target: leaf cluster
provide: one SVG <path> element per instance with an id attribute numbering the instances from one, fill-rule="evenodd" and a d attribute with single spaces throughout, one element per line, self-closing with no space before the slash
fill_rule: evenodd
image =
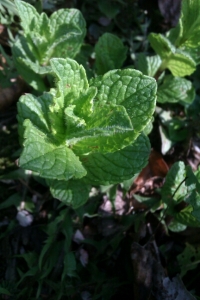
<path id="1" fill-rule="evenodd" d="M 33 247 L 27 252 L 23 234 L 19 235 L 14 258 L 21 264 L 15 275 L 11 272 L 12 262 L 7 258 L 6 280 L 0 282 L 0 293 L 10 297 L 17 293 L 16 299 L 30 298 L 40 299 L 43 295 L 57 299 L 71 298 L 94 299 L 109 299 L 133 279 L 132 269 L 127 266 L 120 276 L 110 264 L 118 268 L 121 252 L 128 256 L 133 237 L 141 235 L 141 229 L 152 217 L 157 223 L 155 234 L 161 225 L 166 234 L 179 234 L 191 228 L 200 229 L 200 170 L 197 164 L 195 172 L 186 162 L 183 157 L 172 165 L 160 186 L 146 196 L 142 191 L 142 184 L 150 173 L 155 181 L 156 166 L 152 167 L 151 147 L 160 147 L 159 151 L 164 155 L 168 154 L 179 145 L 184 143 L 188 146 L 190 141 L 199 137 L 199 75 L 200 49 L 199 35 L 200 31 L 200 0 L 183 0 L 178 24 L 164 34 L 148 32 L 150 23 L 137 11 L 133 14 L 127 15 L 127 24 L 132 24 L 128 17 L 133 18 L 137 25 L 135 32 L 124 25 L 121 17 L 131 7 L 129 1 L 113 1 L 112 5 L 103 0 L 93 3 L 89 0 L 82 4 L 82 12 L 76 8 L 62 8 L 51 12 L 54 4 L 45 12 L 24 1 L 16 0 L 13 5 L 9 0 L 0 5 L 0 16 L 5 17 L 10 4 L 12 20 L 6 19 L 10 25 L 15 13 L 19 16 L 21 27 L 11 44 L 12 60 L 1 47 L 1 52 L 6 60 L 1 73 L 6 75 L 5 86 L 7 87 L 14 72 L 19 74 L 29 86 L 29 92 L 21 96 L 17 104 L 17 116 L 20 147 L 19 168 L 15 171 L 2 176 L 0 180 L 18 180 L 28 188 L 30 183 L 48 191 L 45 195 L 37 191 L 38 200 L 34 203 L 28 195 L 33 192 L 31 188 L 21 195 L 18 191 L 0 203 L 0 213 L 14 208 L 17 212 L 17 219 L 20 225 L 35 222 L 30 227 L 30 234 L 34 233 L 34 226 L 38 227 L 37 235 L 42 237 L 40 243 L 44 244 L 39 250 Z M 188 243 L 183 248 L 183 242 L 176 261 L 182 278 L 190 270 L 196 269 L 199 259 L 199 248 Z M 0 229 L 0 243 L 8 245 L 15 234 L 16 220 L 12 220 L 4 232 Z M 91 42 L 93 16 L 89 12 L 93 8 L 103 28 L 92 33 L 99 39 Z M 121 208 L 121 213 L 117 212 L 117 203 L 119 199 L 129 201 L 129 212 Z M 40 210 L 47 202 L 49 206 L 46 210 L 46 220 L 41 224 Z M 111 207 L 108 211 L 102 209 L 102 198 L 107 205 Z M 95 228 L 93 233 L 84 232 L 85 228 Z M 157 129 L 156 142 L 152 143 L 152 137 Z M 161 246 L 160 251 L 167 256 L 165 247 Z M 123 282 L 122 274 L 126 274 L 127 281 Z M 6 251 L 2 250 L 0 256 L 5 257 Z M 19 246 L 21 239 L 23 245 L 19 253 Z M 163 179 L 162 171 L 157 177 Z M 158 136 L 162 144 L 158 146 Z M 194 256 L 194 263 L 190 263 Z"/>

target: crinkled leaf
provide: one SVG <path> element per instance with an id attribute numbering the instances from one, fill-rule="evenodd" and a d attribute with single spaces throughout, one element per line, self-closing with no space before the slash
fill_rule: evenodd
<path id="1" fill-rule="evenodd" d="M 60 94 L 64 94 L 64 101 L 59 105 L 64 106 L 68 104 L 74 105 L 65 109 L 66 122 L 67 145 L 73 147 L 73 151 L 78 155 L 83 154 L 88 154 L 92 152 L 113 152 L 131 143 L 131 142 L 136 134 L 133 129 L 132 123 L 126 110 L 123 106 L 110 103 L 99 106 L 95 105 L 94 98 L 96 94 L 96 87 L 89 88 L 84 68 L 78 65 L 75 61 L 60 59 L 52 59 L 51 62 L 52 68 L 59 79 L 58 83 L 57 83 Z M 124 137 L 124 141 L 118 137 Z M 134 74 L 134 69 L 132 73 Z"/>
<path id="2" fill-rule="evenodd" d="M 114 35 L 109 33 L 104 33 L 99 39 L 95 46 L 96 59 L 95 64 L 96 70 L 99 75 L 103 74 L 109 71 L 110 70 L 121 68 L 126 58 L 127 52 L 127 47 L 124 46 L 122 41 L 118 37 Z"/>
<path id="3" fill-rule="evenodd" d="M 33 6 L 29 4 L 19 0 L 15 0 L 16 8 L 17 6 L 18 13 L 21 19 L 21 24 L 25 32 L 28 33 L 31 27 L 33 20 L 33 19 L 38 20 L 39 19 L 39 15 L 34 7 L 35 6 Z"/>
<path id="4" fill-rule="evenodd" d="M 136 66 L 138 70 L 140 70 L 144 75 L 148 75 L 149 76 L 154 77 L 154 76 L 158 70 L 161 64 L 161 59 L 159 55 L 151 56 L 147 56 L 143 53 L 139 53 L 137 56 Z"/>
<path id="5" fill-rule="evenodd" d="M 155 99 L 156 85 L 154 79 L 144 76 L 139 72 L 134 70 L 114 71 L 109 72 L 103 76 L 103 79 L 97 77 L 94 83 L 92 80 L 93 89 L 90 94 L 87 94 L 88 84 L 86 76 L 83 67 L 79 66 L 75 61 L 60 59 L 52 59 L 51 64 L 54 71 L 59 79 L 58 86 L 59 92 L 64 91 L 64 94 L 66 103 L 78 104 L 74 110 L 80 118 L 85 118 L 86 125 L 81 126 L 75 133 L 74 130 L 69 132 L 68 141 L 68 145 L 71 145 L 77 155 L 95 152 L 113 152 L 128 145 L 138 136 L 138 132 L 149 122 L 149 118 L 153 113 L 155 105 Z M 88 116 L 87 119 L 82 106 L 80 110 L 80 103 L 84 103 L 87 107 Z M 95 95 L 95 88 L 99 89 L 96 96 Z M 81 90 L 85 91 L 84 95 L 81 94 Z M 80 82 L 79 86 L 76 82 Z M 95 101 L 91 99 L 95 97 Z M 138 119 L 135 117 L 139 115 Z"/>
<path id="6" fill-rule="evenodd" d="M 154 118 L 153 116 L 151 119 L 144 129 L 143 132 L 145 135 L 149 135 L 153 128 L 153 124 Z"/>
<path id="7" fill-rule="evenodd" d="M 59 93 L 65 97 L 67 103 L 74 104 L 75 104 L 75 102 L 79 97 L 81 92 L 85 92 L 88 88 L 89 86 L 86 74 L 84 68 L 75 61 L 73 60 L 67 59 L 53 59 L 55 58 L 51 59 L 51 65 L 52 69 L 56 76 L 58 80 L 57 85 Z"/>
<path id="8" fill-rule="evenodd" d="M 88 185 L 87 185 L 83 182 L 79 180 L 71 180 L 67 181 L 61 180 L 49 180 L 47 181 L 50 187 L 50 190 L 53 196 L 54 197 L 60 200 L 65 204 L 71 206 L 75 209 L 82 205 L 88 200 L 89 196 L 89 192 L 90 190 Z"/>
<path id="9" fill-rule="evenodd" d="M 48 69 L 47 71 L 47 67 L 40 66 L 37 60 L 36 62 L 35 59 L 33 55 L 27 45 L 26 41 L 24 37 L 19 37 L 15 43 L 12 48 L 13 58 L 16 67 L 18 72 L 26 81 L 30 85 L 37 90 L 41 91 L 45 91 L 47 89 L 44 83 L 43 78 L 38 74 L 43 74 L 50 70 Z"/>
<path id="10" fill-rule="evenodd" d="M 161 60 L 159 56 L 160 55 L 154 55 L 156 56 L 145 57 L 147 58 L 148 68 L 148 73 L 146 75 L 153 77 L 154 77 L 154 76 L 158 70 L 161 64 Z"/>
<path id="11" fill-rule="evenodd" d="M 178 50 L 173 54 L 169 56 L 171 57 L 168 59 L 167 60 L 166 65 L 167 63 L 167 68 L 171 71 L 174 76 L 184 77 L 185 76 L 190 75 L 194 72 L 196 68 L 196 64 L 195 62 L 190 55 L 185 52 Z"/>
<path id="12" fill-rule="evenodd" d="M 86 31 L 85 26 L 85 21 L 80 11 L 73 9 L 61 9 L 55 12 L 48 18 L 44 12 L 40 16 L 35 8 L 29 4 L 19 0 L 15 1 L 21 20 L 21 24 L 24 30 L 24 36 L 17 39 L 12 49 L 15 64 L 19 73 L 31 86 L 40 91 L 46 90 L 42 77 L 37 74 L 46 74 L 49 70 L 49 61 L 51 57 L 67 57 L 74 58 L 78 53 L 83 42 Z"/>
<path id="13" fill-rule="evenodd" d="M 157 97 L 158 95 L 157 101 L 162 103 L 169 102 L 175 103 L 176 102 L 185 102 L 191 104 L 194 99 L 195 95 L 195 91 L 193 85 L 192 87 L 192 82 L 184 78 L 176 77 L 170 76 L 172 75 L 169 75 L 165 76 L 164 81 L 158 88 Z"/>
<path id="14" fill-rule="evenodd" d="M 119 137 L 123 135 L 128 141 L 129 134 L 129 130 L 131 138 L 132 138 L 133 127 L 130 119 L 124 107 L 120 105 L 105 105 L 102 107 L 97 107 L 97 108 L 88 120 L 88 122 L 84 130 L 71 135 L 72 140 L 70 142 L 71 145 L 73 145 L 73 150 L 77 155 L 81 155 L 86 154 L 92 152 L 96 152 L 107 153 L 109 147 L 109 152 L 113 152 L 117 150 L 125 144 Z"/>
<path id="15" fill-rule="evenodd" d="M 99 76 L 92 80 L 91 81 L 91 85 L 97 87 L 98 91 L 96 96 L 95 107 L 99 106 L 100 107 L 106 104 L 110 104 L 123 105 L 125 108 L 131 120 L 135 133 L 142 131 L 149 121 L 153 113 L 155 108 L 156 92 L 156 82 L 153 78 L 145 76 L 140 72 L 135 70 L 129 69 L 123 70 L 114 70 L 107 73 L 103 76 Z"/>
<path id="16" fill-rule="evenodd" d="M 73 58 L 78 52 L 81 46 L 86 32 L 85 27 L 85 21 L 80 11 L 73 9 L 61 9 L 55 12 L 48 18 L 44 12 L 40 16 L 34 7 L 27 3 L 22 1 L 16 0 L 16 4 L 21 20 L 21 24 L 24 30 L 25 35 L 28 44 L 36 59 L 41 64 L 48 64 L 50 57 L 69 57 Z"/>
<path id="17" fill-rule="evenodd" d="M 97 77 L 89 86 L 84 69 L 71 59 L 58 59 L 54 58 L 51 63 L 53 71 L 57 78 L 57 90 L 53 90 L 49 93 L 44 93 L 41 97 L 36 97 L 29 95 L 22 96 L 18 104 L 18 111 L 19 131 L 21 140 L 24 144 L 24 149 L 19 162 L 22 167 L 37 172 L 42 176 L 48 178 L 62 180 L 66 180 L 72 178 L 80 178 L 86 175 L 86 170 L 79 160 L 78 156 L 90 159 L 90 154 L 95 153 L 104 154 L 118 151 L 130 145 L 132 145 L 130 150 L 125 150 L 129 152 L 135 149 L 133 142 L 150 121 L 155 107 L 156 83 L 154 79 L 143 75 L 139 72 L 132 69 L 118 70 L 109 72 L 102 77 Z M 120 175 L 119 179 L 113 179 L 114 182 L 132 177 L 133 165 L 131 165 L 131 169 Z M 121 158 L 116 152 L 113 157 L 114 160 Z M 111 180 L 110 177 L 104 181 Z"/>
<path id="18" fill-rule="evenodd" d="M 114 183 L 117 183 L 130 178 L 135 174 L 141 171 L 141 170 L 147 164 L 150 152 L 150 146 L 149 139 L 145 135 L 141 134 L 133 144 L 119 151 L 112 153 L 104 154 L 97 153 L 87 156 L 82 156 L 81 159 L 83 165 L 87 171 L 87 176 L 83 178 L 85 182 L 89 183 L 106 185 Z"/>
<path id="19" fill-rule="evenodd" d="M 80 11 L 76 9 L 60 9 L 52 14 L 50 18 L 50 29 L 54 28 L 54 31 L 52 35 L 52 43 L 48 49 L 48 57 L 67 57 L 74 58 L 79 51 L 84 39 L 86 32 L 86 24 L 84 19 Z"/>
<path id="20" fill-rule="evenodd" d="M 48 93 L 44 93 L 43 95 L 38 98 L 30 94 L 25 95 L 20 98 L 20 100 L 17 105 L 18 109 L 18 117 L 17 115 L 18 123 L 18 130 L 20 138 L 21 143 L 22 142 L 24 137 L 24 128 L 25 130 L 24 123 L 23 125 L 25 119 L 29 119 L 34 125 L 45 133 L 47 134 L 51 129 L 51 126 L 50 121 L 48 117 L 48 112 L 49 108 L 53 103 L 53 97 L 52 95 Z"/>
<path id="21" fill-rule="evenodd" d="M 48 138 L 45 134 L 34 126 L 29 120 L 25 120 L 24 125 L 26 128 L 25 132 L 25 136 L 24 149 L 20 157 L 19 163 L 21 167 L 25 169 L 29 169 L 39 173 L 40 177 L 50 178 L 54 178 L 67 180 L 74 177 L 76 178 L 80 178 L 86 175 L 86 172 L 78 158 L 66 145 L 59 145 L 53 144 L 53 141 Z"/>
<path id="22" fill-rule="evenodd" d="M 195 61 L 193 59 L 188 53 L 178 49 L 170 42 L 170 40 L 161 34 L 159 34 L 151 33 L 149 36 L 149 40 L 152 47 L 155 51 L 162 59 L 163 61 L 161 67 L 162 70 L 166 68 L 168 68 L 172 73 L 175 76 L 183 77 L 191 74 L 195 71 L 196 65 Z"/>

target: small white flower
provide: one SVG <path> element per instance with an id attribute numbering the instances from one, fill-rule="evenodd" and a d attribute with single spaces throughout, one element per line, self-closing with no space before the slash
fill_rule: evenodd
<path id="1" fill-rule="evenodd" d="M 29 212 L 25 210 L 22 210 L 18 212 L 16 218 L 21 226 L 23 227 L 27 227 L 27 226 L 31 225 L 31 224 L 33 221 L 33 217 Z"/>

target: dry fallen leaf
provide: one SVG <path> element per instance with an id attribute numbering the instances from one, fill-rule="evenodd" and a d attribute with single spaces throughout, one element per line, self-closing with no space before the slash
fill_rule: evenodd
<path id="1" fill-rule="evenodd" d="M 159 181 L 161 181 L 161 186 L 162 184 L 162 180 L 166 175 L 169 169 L 168 165 L 167 164 L 160 153 L 159 153 L 154 150 L 152 150 L 149 158 L 149 162 L 147 166 L 142 170 L 134 182 L 130 189 L 129 194 L 131 195 L 137 192 L 138 191 L 147 183 L 149 189 L 153 190 L 154 189 L 158 187 L 154 185 L 159 183 L 159 187 L 160 185 Z"/>

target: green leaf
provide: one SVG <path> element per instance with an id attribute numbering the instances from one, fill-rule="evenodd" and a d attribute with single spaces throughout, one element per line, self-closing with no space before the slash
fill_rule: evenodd
<path id="1" fill-rule="evenodd" d="M 79 51 L 84 39 L 86 32 L 86 24 L 84 19 L 80 11 L 76 9 L 60 9 L 53 13 L 50 18 L 50 29 L 54 28 L 54 32 L 52 34 L 52 40 L 53 42 L 48 49 L 47 53 L 49 58 L 52 57 L 62 57 L 66 58 L 67 57 L 74 58 Z"/>
<path id="2" fill-rule="evenodd" d="M 58 80 L 57 83 L 57 87 L 60 95 L 62 95 L 66 98 L 66 102 L 71 104 L 75 104 L 75 102 L 79 97 L 82 91 L 85 92 L 89 87 L 89 86 L 86 74 L 84 68 L 75 61 L 70 59 L 62 59 L 55 58 L 51 59 L 51 65 L 52 69 Z"/>
<path id="3" fill-rule="evenodd" d="M 54 12 L 49 19 L 45 13 L 39 15 L 34 7 L 27 3 L 19 0 L 15 1 L 21 20 L 21 24 L 24 30 L 24 36 L 17 38 L 12 49 L 15 64 L 19 73 L 31 86 L 40 91 L 46 90 L 42 77 L 37 74 L 46 74 L 49 70 L 49 61 L 51 57 L 67 57 L 74 58 L 78 53 L 83 42 L 86 32 L 85 25 L 85 21 L 80 11 L 73 9 L 61 9 Z"/>
<path id="4" fill-rule="evenodd" d="M 88 121 L 87 125 L 83 131 L 72 135 L 72 139 L 69 144 L 73 145 L 73 150 L 77 155 L 81 155 L 88 154 L 92 152 L 100 152 L 102 153 L 113 152 L 120 148 L 123 148 L 126 143 L 117 137 L 122 136 L 127 139 L 130 144 L 128 137 L 130 134 L 132 139 L 133 126 L 130 119 L 124 107 L 120 105 L 105 105 L 102 107 L 97 107 L 91 117 Z"/>
<path id="5" fill-rule="evenodd" d="M 70 108 L 65 109 L 65 114 L 67 115 L 66 122 L 68 138 L 67 145 L 73 148 L 73 150 L 77 155 L 88 154 L 94 152 L 113 152 L 131 143 L 131 142 L 138 134 L 134 133 L 132 124 L 129 116 L 124 107 L 110 103 L 96 106 L 93 97 L 97 98 L 96 91 L 96 87 L 92 87 L 88 90 L 89 86 L 86 77 L 85 70 L 74 61 L 61 59 L 52 59 L 51 63 L 53 71 L 54 71 L 59 79 L 58 84 L 58 88 L 60 94 L 64 94 L 66 104 L 70 104 L 77 105 Z M 133 69 L 130 75 L 135 75 Z M 118 137 L 124 136 L 124 141 Z M 75 111 L 77 116 L 81 119 L 76 118 Z M 85 117 L 85 120 L 80 120 Z"/>
<path id="6" fill-rule="evenodd" d="M 175 220 L 172 220 L 172 223 L 171 221 L 168 227 L 168 229 L 172 231 L 173 232 L 179 232 L 183 231 L 188 227 L 185 225 L 180 223 Z"/>
<path id="7" fill-rule="evenodd" d="M 171 168 L 167 174 L 166 179 L 161 191 L 162 201 L 168 205 L 169 205 L 169 209 L 171 209 L 178 203 L 183 200 L 183 198 L 187 193 L 187 189 L 184 181 L 186 177 L 185 163 L 181 162 L 176 162 Z"/>
<path id="8" fill-rule="evenodd" d="M 190 168 L 186 168 L 183 162 L 176 162 L 169 171 L 166 177 L 166 180 L 161 191 L 162 199 L 168 206 L 168 213 L 173 216 L 177 222 L 188 226 L 196 227 L 200 227 L 200 222 L 193 213 L 194 210 L 192 206 L 190 205 L 187 206 L 179 212 L 176 212 L 175 205 L 183 200 L 190 204 L 191 200 L 191 193 L 193 193 L 194 187 L 194 180 L 192 183 L 188 182 L 188 174 L 192 172 Z M 189 190 L 188 188 L 189 185 Z"/>
<path id="9" fill-rule="evenodd" d="M 190 205 L 188 205 L 188 206 L 179 212 L 175 214 L 174 215 L 176 221 L 178 221 L 178 222 L 191 227 L 200 227 L 200 222 L 197 218 L 193 216 L 192 211 L 193 213 L 193 207 Z"/>
<path id="10" fill-rule="evenodd" d="M 108 71 L 115 69 L 121 68 L 126 58 L 127 52 L 127 47 L 124 46 L 122 41 L 118 37 L 114 35 L 109 33 L 104 33 L 99 39 L 95 46 L 96 59 L 95 64 L 97 74 L 102 75 Z"/>
<path id="11" fill-rule="evenodd" d="M 164 78 L 164 82 L 160 85 L 159 84 L 157 95 L 158 96 L 157 101 L 161 103 L 169 102 L 173 103 L 178 102 L 182 103 L 181 102 L 190 104 L 193 102 L 195 95 L 195 90 L 193 86 L 192 85 L 191 81 L 187 80 L 188 79 L 178 77 L 174 77 L 170 75 L 166 75 Z"/>
<path id="12" fill-rule="evenodd" d="M 92 81 L 89 87 L 84 68 L 72 59 L 62 59 L 54 58 L 51 62 L 52 70 L 57 78 L 56 89 L 39 97 L 35 97 L 31 95 L 22 96 L 18 104 L 18 111 L 19 133 L 24 149 L 20 158 L 19 163 L 22 168 L 29 169 L 38 173 L 43 177 L 51 179 L 66 180 L 80 178 L 86 175 L 86 170 L 82 158 L 86 158 L 90 160 L 90 154 L 97 153 L 100 155 L 115 152 L 113 160 L 120 159 L 116 153 L 127 146 L 131 145 L 129 152 L 136 148 L 140 153 L 140 149 L 133 143 L 150 121 L 155 108 L 156 92 L 156 83 L 154 79 L 143 75 L 141 72 L 131 69 L 110 71 L 102 77 L 97 77 Z M 120 174 L 117 178 L 113 178 L 114 182 L 132 177 L 133 167 L 131 163 L 131 167 L 124 175 Z M 139 166 L 143 165 L 143 162 L 139 161 Z M 110 177 L 104 181 L 112 180 Z M 149 143 L 145 140 L 144 144 Z M 111 156 L 108 160 L 112 160 Z M 136 169 L 138 169 L 136 161 Z"/>
<path id="13" fill-rule="evenodd" d="M 194 72 L 196 68 L 196 64 L 195 62 L 190 55 L 185 52 L 178 50 L 177 49 L 176 53 L 172 54 L 167 60 L 165 64 L 166 64 L 168 69 L 171 71 L 174 76 L 184 77 L 185 76 L 190 75 Z"/>
<path id="14" fill-rule="evenodd" d="M 18 130 L 20 138 L 21 143 L 22 142 L 24 138 L 24 131 L 25 129 L 24 124 L 24 120 L 29 119 L 34 125 L 45 133 L 47 134 L 51 129 L 51 122 L 48 116 L 48 111 L 50 106 L 53 105 L 53 97 L 52 95 L 48 93 L 44 93 L 41 97 L 38 98 L 30 94 L 26 94 L 26 95 L 21 97 L 19 102 L 17 103 L 18 113 L 17 120 L 18 118 Z"/>
<path id="15" fill-rule="evenodd" d="M 141 71 L 144 75 L 148 75 L 149 76 L 154 77 L 154 76 L 158 70 L 161 64 L 161 59 L 159 55 L 151 56 L 147 56 L 143 53 L 139 53 L 137 56 L 136 65 L 137 69 Z"/>
<path id="16" fill-rule="evenodd" d="M 36 10 L 33 6 L 29 4 L 19 0 L 15 0 L 15 2 L 19 15 L 21 19 L 21 24 L 25 32 L 28 33 L 34 19 L 37 21 L 39 19 L 39 15 Z"/>
<path id="17" fill-rule="evenodd" d="M 24 258 L 27 264 L 29 269 L 33 267 L 35 267 L 33 266 L 37 263 L 38 259 L 38 254 L 34 252 L 29 252 L 27 253 L 16 255 L 16 257 L 20 257 Z"/>
<path id="18" fill-rule="evenodd" d="M 21 271 L 20 278 L 20 279 L 17 283 L 18 287 L 22 281 L 23 283 L 24 278 L 29 277 L 27 276 L 34 277 L 38 272 L 38 267 L 37 265 L 31 268 L 25 273 L 22 273 Z"/>
<path id="19" fill-rule="evenodd" d="M 24 37 L 19 37 L 16 41 L 12 48 L 13 60 L 18 72 L 26 81 L 30 85 L 37 90 L 41 91 L 45 91 L 47 89 L 44 83 L 43 78 L 38 74 L 42 74 L 45 69 L 45 68 L 39 65 L 38 61 L 35 60 L 35 58 L 30 50 Z"/>
<path id="20" fill-rule="evenodd" d="M 190 270 L 191 270 L 195 269 L 198 265 L 200 261 L 200 247 L 198 246 L 194 246 L 187 243 L 186 242 L 186 246 L 183 252 L 177 256 L 177 258 L 181 271 L 180 276 L 182 277 Z"/>
<path id="21" fill-rule="evenodd" d="M 64 269 L 63 271 L 61 280 L 63 281 L 64 280 L 66 276 L 71 276 L 69 277 L 75 276 L 76 264 L 76 262 L 75 257 L 73 252 L 69 252 L 65 254 L 64 263 Z"/>
<path id="22" fill-rule="evenodd" d="M 50 251 L 53 245 L 56 238 L 56 235 L 58 231 L 58 226 L 60 222 L 63 222 L 64 217 L 60 215 L 56 217 L 52 222 L 48 224 L 45 228 L 47 235 L 48 235 L 39 257 L 38 264 L 38 266 L 40 270 L 42 269 L 42 265 L 44 265 L 45 261 L 45 255 L 46 255 L 48 251 Z"/>
<path id="23" fill-rule="evenodd" d="M 62 223 L 62 233 L 63 233 L 65 237 L 64 248 L 65 253 L 68 253 L 71 247 L 71 244 L 73 232 L 73 225 L 74 227 L 73 221 L 70 214 L 69 215 L 69 210 L 63 210 L 62 213 L 64 217 L 63 216 Z"/>
<path id="24" fill-rule="evenodd" d="M 87 185 L 83 182 L 79 180 L 71 180 L 67 181 L 59 180 L 49 180 L 47 181 L 50 186 L 50 190 L 53 196 L 54 197 L 62 201 L 64 204 L 72 206 L 74 210 L 75 209 L 82 205 L 87 201 L 89 197 L 89 193 L 90 189 L 88 185 Z"/>
<path id="25" fill-rule="evenodd" d="M 41 177 L 63 179 L 67 180 L 74 177 L 76 178 L 80 178 L 87 174 L 78 157 L 65 145 L 60 145 L 58 146 L 51 141 L 43 132 L 39 130 L 28 120 L 23 123 L 26 128 L 25 132 L 25 136 L 24 149 L 20 157 L 19 162 L 20 166 L 25 169 L 29 169 L 33 171 L 38 172 Z"/>
<path id="26" fill-rule="evenodd" d="M 48 249 L 47 250 L 45 255 L 45 259 L 43 259 L 42 268 L 40 266 L 40 269 L 42 269 L 42 272 L 40 276 L 40 283 L 41 281 L 41 280 L 47 278 L 50 272 L 54 270 L 53 269 L 57 263 L 59 255 L 60 255 L 64 244 L 64 241 L 56 241 L 54 244 L 52 241 L 52 243 Z M 46 244 L 43 248 L 45 248 Z"/>
<path id="27" fill-rule="evenodd" d="M 176 49 L 170 41 L 164 35 L 160 34 L 151 33 L 148 38 L 151 45 L 151 46 L 158 55 L 163 59 L 164 59 L 170 55 L 170 54 L 175 52 Z"/>
<path id="28" fill-rule="evenodd" d="M 9 291 L 8 289 L 1 287 L 0 288 L 0 293 L 1 295 L 5 295 L 12 296 L 12 295 Z M 3 298 L 2 297 L 2 299 L 3 299 Z"/>
<path id="29" fill-rule="evenodd" d="M 30 49 L 40 64 L 48 64 L 50 57 L 69 57 L 73 58 L 78 53 L 83 41 L 86 32 L 85 25 L 85 21 L 80 11 L 73 9 L 61 9 L 54 12 L 49 19 L 45 13 L 42 13 L 40 16 L 37 12 L 34 7 L 27 3 L 22 1 L 17 0 L 15 1 L 21 20 L 21 24 L 23 28 L 26 39 Z"/>
<path id="30" fill-rule="evenodd" d="M 182 2 L 181 13 L 178 25 L 174 28 L 175 29 L 170 30 L 169 37 L 172 42 L 178 47 L 183 50 L 188 52 L 196 61 L 198 64 L 199 62 L 200 54 L 199 50 L 200 44 L 199 36 L 200 28 L 200 2 L 197 0 L 183 0 Z"/>
<path id="31" fill-rule="evenodd" d="M 113 183 L 118 183 L 124 180 L 131 178 L 135 174 L 140 172 L 142 168 L 144 168 L 148 162 L 150 151 L 150 144 L 148 139 L 145 135 L 141 134 L 133 144 L 119 151 L 113 153 L 103 154 L 98 153 L 87 156 L 80 157 L 83 165 L 87 171 L 87 176 L 84 177 L 85 183 L 107 185 Z"/>
<path id="32" fill-rule="evenodd" d="M 160 70 L 165 70 L 163 69 L 167 68 L 171 71 L 174 76 L 184 77 L 185 76 L 190 75 L 194 72 L 196 68 L 196 64 L 192 57 L 186 52 L 182 50 L 178 49 L 171 43 L 169 39 L 160 34 L 151 33 L 149 36 L 149 40 L 152 47 L 155 51 L 161 58 L 162 59 L 162 63 L 160 67 Z"/>
<path id="33" fill-rule="evenodd" d="M 149 135 L 153 128 L 154 117 L 151 118 L 151 119 L 144 129 L 143 132 L 145 135 Z"/>
<path id="34" fill-rule="evenodd" d="M 92 80 L 91 81 L 91 85 L 97 87 L 98 91 L 96 96 L 95 107 L 101 107 L 105 104 L 109 104 L 122 105 L 124 106 L 131 120 L 135 134 L 143 130 L 150 120 L 155 108 L 156 92 L 156 82 L 153 78 L 145 76 L 140 72 L 136 70 L 130 69 L 126 69 L 124 70 L 114 70 L 107 73 L 103 76 L 99 76 Z"/>
<path id="35" fill-rule="evenodd" d="M 119 3 L 115 2 L 116 1 L 109 2 L 106 0 L 100 0 L 102 1 L 98 1 L 98 6 L 101 12 L 107 16 L 107 17 L 111 19 L 113 18 L 119 13 L 120 9 Z"/>

